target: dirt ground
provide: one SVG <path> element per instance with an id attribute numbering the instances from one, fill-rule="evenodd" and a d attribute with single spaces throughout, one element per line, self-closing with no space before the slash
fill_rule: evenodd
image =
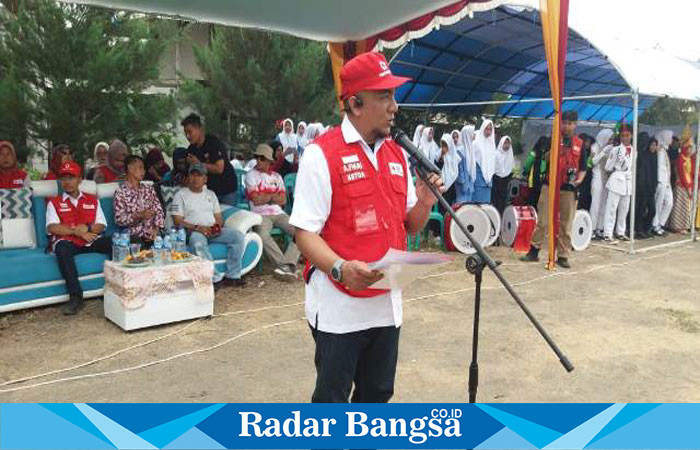
<path id="1" fill-rule="evenodd" d="M 547 272 L 542 263 L 521 263 L 509 248 L 491 248 L 489 254 L 503 261 L 502 271 L 577 369 L 568 374 L 492 273 L 485 274 L 481 321 L 479 402 L 700 402 L 700 360 L 696 353 L 700 347 L 700 243 L 672 246 L 631 255 L 596 245 L 572 256 L 573 269 Z M 58 306 L 0 315 L 0 402 L 308 402 L 314 384 L 313 343 L 303 315 L 303 283 L 281 284 L 267 275 L 253 274 L 246 289 L 223 289 L 216 294 L 216 317 L 126 333 L 104 318 L 101 300 L 91 300 L 78 317 L 64 318 Z M 466 402 L 466 375 L 471 356 L 473 304 L 473 279 L 464 269 L 464 256 L 458 255 L 456 261 L 415 282 L 404 294 L 404 317 L 394 402 Z M 54 371 L 60 372 L 19 383 L 7 382 Z M 677 240 L 678 236 L 654 239 L 653 243 Z M 97 359 L 102 360 L 76 369 L 61 371 Z"/>

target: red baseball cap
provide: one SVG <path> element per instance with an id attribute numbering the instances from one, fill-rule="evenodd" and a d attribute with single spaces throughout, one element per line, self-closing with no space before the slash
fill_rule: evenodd
<path id="1" fill-rule="evenodd" d="M 358 55 L 346 63 L 342 68 L 340 74 L 342 85 L 341 99 L 344 100 L 360 91 L 367 90 L 382 90 L 395 88 L 411 80 L 410 78 L 395 76 L 392 74 L 384 55 L 378 52 L 369 52 Z"/>
<path id="2" fill-rule="evenodd" d="M 59 176 L 68 175 L 72 175 L 76 177 L 81 177 L 81 167 L 76 162 L 72 161 L 64 162 L 60 167 L 59 172 Z"/>

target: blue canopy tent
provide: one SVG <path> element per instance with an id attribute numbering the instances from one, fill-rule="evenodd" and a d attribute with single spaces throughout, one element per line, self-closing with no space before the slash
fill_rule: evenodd
<path id="1" fill-rule="evenodd" d="M 511 117 L 550 118 L 554 113 L 549 84 L 539 11 L 534 8 L 507 6 L 487 11 L 474 13 L 458 22 L 406 43 L 391 59 L 391 70 L 398 75 L 410 77 L 414 80 L 397 89 L 396 98 L 402 108 L 418 109 L 449 114 L 479 115 L 487 105 L 499 104 L 498 115 Z M 656 49 L 634 47 L 615 39 L 584 18 L 573 16 L 569 19 L 570 28 L 567 52 L 563 109 L 575 109 L 581 120 L 605 122 L 625 121 L 634 125 L 634 137 L 638 130 L 638 116 L 660 96 L 700 101 L 700 70 L 692 64 Z M 634 227 L 634 199 L 632 200 L 631 227 Z M 503 94 L 505 100 L 494 100 L 494 94 Z M 630 244 L 630 252 L 634 251 L 633 235 Z M 585 35 L 576 30 L 588 30 Z M 595 43 L 588 36 L 595 36 Z"/>
<path id="2" fill-rule="evenodd" d="M 508 96 L 499 109 L 499 116 L 549 118 L 553 115 L 539 11 L 527 8 L 503 6 L 490 11 L 477 13 L 455 24 L 443 27 L 408 43 L 395 55 L 391 63 L 392 72 L 414 79 L 397 91 L 397 101 L 405 108 L 427 108 L 447 113 L 479 114 L 486 105 L 497 103 L 492 101 L 495 92 Z M 575 30 L 576 21 L 572 16 L 569 36 L 564 93 L 564 109 L 577 109 L 581 120 L 598 121 L 633 121 L 633 92 L 639 91 L 639 112 L 645 111 L 660 95 L 700 101 L 700 91 L 677 92 L 667 90 L 680 80 L 656 77 L 651 84 L 638 72 L 651 70 L 649 61 L 664 62 L 672 65 L 661 69 L 670 72 L 681 71 L 697 83 L 699 71 L 686 62 L 652 49 L 622 48 L 619 42 L 607 39 L 596 45 Z"/>

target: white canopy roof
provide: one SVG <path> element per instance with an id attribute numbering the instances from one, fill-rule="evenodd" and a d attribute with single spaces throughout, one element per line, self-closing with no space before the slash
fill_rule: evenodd
<path id="1" fill-rule="evenodd" d="M 258 28 L 281 32 L 312 40 L 338 42 L 362 40 L 414 19 L 422 15 L 459 2 L 455 0 L 354 0 L 350 1 L 318 0 L 158 0 L 59 0 L 69 3 L 81 3 L 111 8 L 183 17 L 203 22 L 250 28 Z M 467 5 L 468 9 L 479 10 L 490 9 L 502 4 L 512 3 L 510 0 L 470 0 Z"/>

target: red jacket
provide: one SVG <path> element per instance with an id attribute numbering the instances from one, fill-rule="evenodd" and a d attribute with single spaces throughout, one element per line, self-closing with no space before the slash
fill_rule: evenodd
<path id="1" fill-rule="evenodd" d="M 0 189 L 18 189 L 24 187 L 24 182 L 27 176 L 26 172 L 20 169 L 16 168 L 6 172 L 0 172 Z"/>
<path id="2" fill-rule="evenodd" d="M 77 206 L 73 206 L 72 202 L 69 200 L 64 201 L 62 196 L 53 197 L 50 201 L 53 205 L 62 225 L 72 226 L 95 224 L 98 208 L 98 200 L 95 196 L 83 193 L 78 201 Z M 85 246 L 88 242 L 79 237 L 70 235 L 60 236 L 52 235 L 52 243 L 58 240 L 68 240 L 79 246 Z"/>
<path id="3" fill-rule="evenodd" d="M 340 127 L 336 127 L 315 140 L 322 150 L 328 165 L 332 189 L 331 212 L 320 235 L 330 247 L 344 260 L 378 261 L 390 248 L 406 250 L 406 213 L 408 169 L 402 149 L 391 140 L 386 140 L 378 152 L 378 171 L 372 164 L 359 143 L 345 144 Z M 335 287 L 353 297 L 371 297 L 389 292 L 385 290 L 369 289 L 361 291 L 351 291 L 341 284 L 334 282 Z"/>

